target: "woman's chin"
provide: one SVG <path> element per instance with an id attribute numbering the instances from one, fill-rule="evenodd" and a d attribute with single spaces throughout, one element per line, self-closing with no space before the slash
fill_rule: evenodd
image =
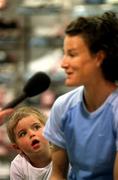
<path id="1" fill-rule="evenodd" d="M 75 84 L 69 80 L 67 78 L 65 81 L 65 85 L 70 87 L 73 86 L 71 87 L 75 86 Z"/>

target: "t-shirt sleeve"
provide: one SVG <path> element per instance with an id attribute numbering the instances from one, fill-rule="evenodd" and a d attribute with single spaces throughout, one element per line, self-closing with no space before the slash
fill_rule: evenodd
<path id="1" fill-rule="evenodd" d="M 50 117 L 49 117 L 45 126 L 44 133 L 45 138 L 52 143 L 60 147 L 65 149 L 65 144 L 64 135 L 61 129 L 62 118 L 64 114 L 64 110 L 63 105 L 59 104 L 61 103 L 61 99 L 59 97 L 55 102 L 51 110 Z"/>
<path id="2" fill-rule="evenodd" d="M 83 86 L 78 88 L 77 88 L 57 98 L 57 99 L 53 105 L 50 115 L 45 126 L 44 133 L 44 135 L 47 140 L 60 147 L 66 149 L 66 145 L 65 136 L 63 130 L 63 125 L 65 122 L 66 118 L 65 118 L 69 110 L 79 102 L 77 101 L 81 101 L 82 97 L 83 90 Z"/>

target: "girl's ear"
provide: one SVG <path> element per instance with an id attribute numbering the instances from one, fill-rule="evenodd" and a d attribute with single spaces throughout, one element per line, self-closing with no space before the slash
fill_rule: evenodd
<path id="1" fill-rule="evenodd" d="M 17 144 L 13 143 L 12 146 L 15 150 L 16 148 L 16 150 L 18 153 L 19 154 L 24 157 L 29 161 L 30 161 L 28 157 L 27 158 L 27 154 L 26 156 L 25 153 L 19 148 Z"/>
<path id="2" fill-rule="evenodd" d="M 18 153 L 21 153 L 21 151 L 17 144 L 14 143 L 13 145 L 12 143 L 12 147 L 16 150 L 17 150 Z"/>

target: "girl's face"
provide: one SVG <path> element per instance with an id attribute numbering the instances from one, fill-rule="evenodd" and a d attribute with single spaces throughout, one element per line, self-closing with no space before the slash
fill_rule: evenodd
<path id="1" fill-rule="evenodd" d="M 70 36 L 66 35 L 64 41 L 64 55 L 62 61 L 61 66 L 65 71 L 66 75 L 66 79 L 65 81 L 66 85 L 71 86 L 75 86 L 86 85 L 90 82 L 95 80 L 95 79 L 101 71 L 100 67 L 101 61 L 101 56 L 100 56 L 96 53 L 97 54 L 93 54 L 90 52 L 86 42 L 83 37 L 79 35 L 77 36 Z"/>
<path id="2" fill-rule="evenodd" d="M 28 116 L 20 120 L 14 130 L 14 134 L 16 135 L 16 145 L 18 150 L 19 148 L 21 152 L 22 152 L 29 157 L 34 154 L 39 153 L 37 154 L 41 153 L 46 152 L 49 147 L 48 141 L 46 140 L 42 134 L 43 132 L 44 125 L 38 120 L 36 116 L 30 115 L 32 116 Z"/>

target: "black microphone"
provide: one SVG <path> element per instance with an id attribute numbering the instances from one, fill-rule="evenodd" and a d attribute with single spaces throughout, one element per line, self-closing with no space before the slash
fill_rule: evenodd
<path id="1" fill-rule="evenodd" d="M 47 74 L 46 74 L 42 72 L 37 72 L 39 73 L 34 74 L 28 81 L 24 87 L 23 90 L 22 94 L 15 99 L 10 102 L 3 107 L 2 110 L 10 108 L 13 108 L 24 100 L 29 97 L 32 97 L 37 95 L 41 93 L 47 89 L 48 89 L 49 86 L 51 81 Z"/>

